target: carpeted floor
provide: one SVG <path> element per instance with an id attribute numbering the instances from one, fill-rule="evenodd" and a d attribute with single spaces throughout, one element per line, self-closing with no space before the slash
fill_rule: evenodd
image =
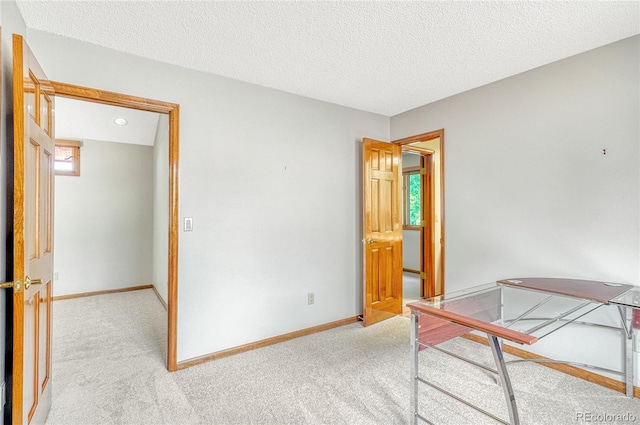
<path id="1" fill-rule="evenodd" d="M 410 368 L 409 319 L 397 317 L 366 328 L 357 323 L 170 373 L 165 370 L 166 313 L 151 290 L 138 291 L 54 302 L 53 359 L 53 404 L 47 421 L 49 425 L 143 424 L 404 424 L 409 422 L 409 374 Z M 587 423 L 588 415 L 635 415 L 635 422 L 640 424 L 640 400 L 627 398 L 621 394 L 535 364 L 526 363 L 509 366 L 522 423 L 555 425 Z M 504 396 L 492 377 L 431 350 L 420 353 L 421 369 L 428 378 L 475 400 L 500 417 L 506 417 Z M 493 423 L 457 403 L 423 387 L 420 400 L 421 412 L 437 424 L 476 424 Z M 493 363 L 489 348 L 459 338 L 445 343 L 487 364 Z M 609 420 L 605 423 L 630 424 L 629 420 Z"/>
<path id="2" fill-rule="evenodd" d="M 420 300 L 420 278 L 418 274 L 413 273 L 403 272 L 403 303 L 405 304 L 416 301 Z"/>

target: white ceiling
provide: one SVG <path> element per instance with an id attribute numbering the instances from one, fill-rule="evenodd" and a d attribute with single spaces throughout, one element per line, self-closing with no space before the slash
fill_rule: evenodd
<path id="1" fill-rule="evenodd" d="M 640 33 L 640 5 L 639 1 L 379 1 L 308 1 L 292 2 L 270 1 L 48 1 L 16 0 L 28 27 L 77 39 L 153 59 L 359 109 L 389 116 Z"/>
<path id="2" fill-rule="evenodd" d="M 158 123 L 159 115 L 154 113 L 65 98 L 57 97 L 55 101 L 55 133 L 57 139 L 93 140 L 153 146 Z M 115 118 L 125 118 L 129 123 L 125 126 L 115 125 Z"/>

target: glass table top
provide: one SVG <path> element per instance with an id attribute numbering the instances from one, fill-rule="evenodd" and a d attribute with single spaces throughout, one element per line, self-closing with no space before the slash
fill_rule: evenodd
<path id="1" fill-rule="evenodd" d="M 640 287 L 635 287 L 615 298 L 610 301 L 613 304 L 626 306 L 630 307 L 634 307 L 640 309 Z"/>
<path id="2" fill-rule="evenodd" d="M 578 319 L 603 305 L 603 303 L 594 300 L 577 298 L 570 296 L 533 290 L 494 282 L 491 283 L 427 299 L 408 305 L 413 309 L 412 305 L 423 305 L 449 313 L 462 317 L 474 323 L 481 322 L 497 325 L 501 328 L 520 332 L 540 339 Z M 425 311 L 415 307 L 422 313 L 437 316 L 441 313 L 433 310 Z M 462 322 L 453 320 L 456 324 L 463 324 Z"/>

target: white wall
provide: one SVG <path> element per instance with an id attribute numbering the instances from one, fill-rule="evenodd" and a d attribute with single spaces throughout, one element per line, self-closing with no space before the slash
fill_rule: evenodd
<path id="1" fill-rule="evenodd" d="M 24 34 L 26 30 L 25 23 L 15 3 L 3 1 L 0 4 L 0 25 L 2 32 L 1 42 L 2 58 L 1 83 L 2 102 L 0 108 L 0 167 L 0 213 L 3 217 L 0 221 L 0 234 L 4 236 L 4 243 L 0 243 L 0 282 L 12 280 L 11 272 L 6 269 L 7 245 L 12 246 L 12 240 L 13 230 L 7 221 L 12 220 L 13 211 L 12 207 L 7 205 L 7 187 L 9 183 L 7 176 L 8 169 L 12 169 L 12 156 L 7 154 L 11 150 L 13 133 L 13 107 L 12 82 L 13 78 L 12 39 L 12 33 Z M 5 333 L 7 305 L 12 302 L 11 290 L 0 290 L 0 384 L 5 381 Z M 10 410 L 7 405 L 0 405 L 0 424 L 10 423 Z M 5 384 L 10 386 L 9 381 Z"/>
<path id="2" fill-rule="evenodd" d="M 160 114 L 153 150 L 153 270 L 153 282 L 158 292 L 165 302 L 168 303 L 168 240 L 169 218 L 169 124 L 168 114 Z"/>
<path id="3" fill-rule="evenodd" d="M 396 139 L 441 128 L 445 128 L 445 250 L 446 290 L 450 291 L 509 277 L 565 277 L 639 284 L 640 188 L 640 98 L 639 73 L 640 37 L 636 36 L 395 116 L 391 118 L 391 138 Z M 620 346 L 619 340 L 601 342 L 590 348 L 591 354 L 599 360 L 618 362 L 622 356 L 611 352 Z M 618 323 L 617 312 L 610 309 L 597 315 L 600 320 Z M 565 342 L 586 341 L 583 334 L 564 338 Z M 541 343 L 530 347 L 536 349 L 553 350 L 553 344 Z M 577 351 L 570 349 L 558 354 L 565 356 Z"/>
<path id="4" fill-rule="evenodd" d="M 397 139 L 441 128 L 446 130 L 445 194 L 447 291 L 512 276 L 558 276 L 637 283 L 639 274 L 640 198 L 638 104 L 638 37 L 573 57 L 391 118 L 391 136 L 388 118 L 151 61 L 30 29 L 27 39 L 51 79 L 179 103 L 181 107 L 180 215 L 194 217 L 194 232 L 180 234 L 178 358 L 182 360 L 361 313 L 360 143 L 361 138 Z M 315 291 L 316 305 L 306 306 L 306 293 Z"/>
<path id="5" fill-rule="evenodd" d="M 55 176 L 54 271 L 59 275 L 53 286 L 54 296 L 122 288 L 152 283 L 153 193 L 152 169 L 153 147 L 109 142 L 85 141 L 80 150 L 80 176 Z"/>
<path id="6" fill-rule="evenodd" d="M 639 217 L 638 36 L 561 61 L 392 117 L 392 140 L 438 128 L 445 128 L 445 198 L 447 283 L 449 291 L 478 283 L 516 275 L 537 275 L 609 280 L 635 284 L 639 283 Z"/>
<path id="7" fill-rule="evenodd" d="M 367 113 L 274 90 L 164 64 L 42 32 L 29 30 L 28 41 L 49 77 L 55 80 L 166 101 L 180 103 L 180 215 L 194 218 L 194 232 L 179 234 L 178 360 L 184 360 L 274 336 L 362 314 L 360 181 L 361 137 L 389 140 L 389 117 Z M 315 292 L 315 305 L 307 305 L 307 292 Z"/>
<path id="8" fill-rule="evenodd" d="M 403 268 L 420 271 L 420 230 L 403 230 Z"/>

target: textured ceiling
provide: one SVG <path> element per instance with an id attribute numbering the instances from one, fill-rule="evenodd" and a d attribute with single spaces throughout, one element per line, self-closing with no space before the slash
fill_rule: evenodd
<path id="1" fill-rule="evenodd" d="M 18 0 L 17 4 L 28 27 L 77 39 L 145 57 L 389 116 L 612 42 L 640 33 L 640 1 L 547 1 L 537 2 L 521 1 L 477 2 L 455 1 L 372 2 L 314 1 L 288 2 L 260 1 L 253 2 L 189 1 L 34 1 Z"/>

